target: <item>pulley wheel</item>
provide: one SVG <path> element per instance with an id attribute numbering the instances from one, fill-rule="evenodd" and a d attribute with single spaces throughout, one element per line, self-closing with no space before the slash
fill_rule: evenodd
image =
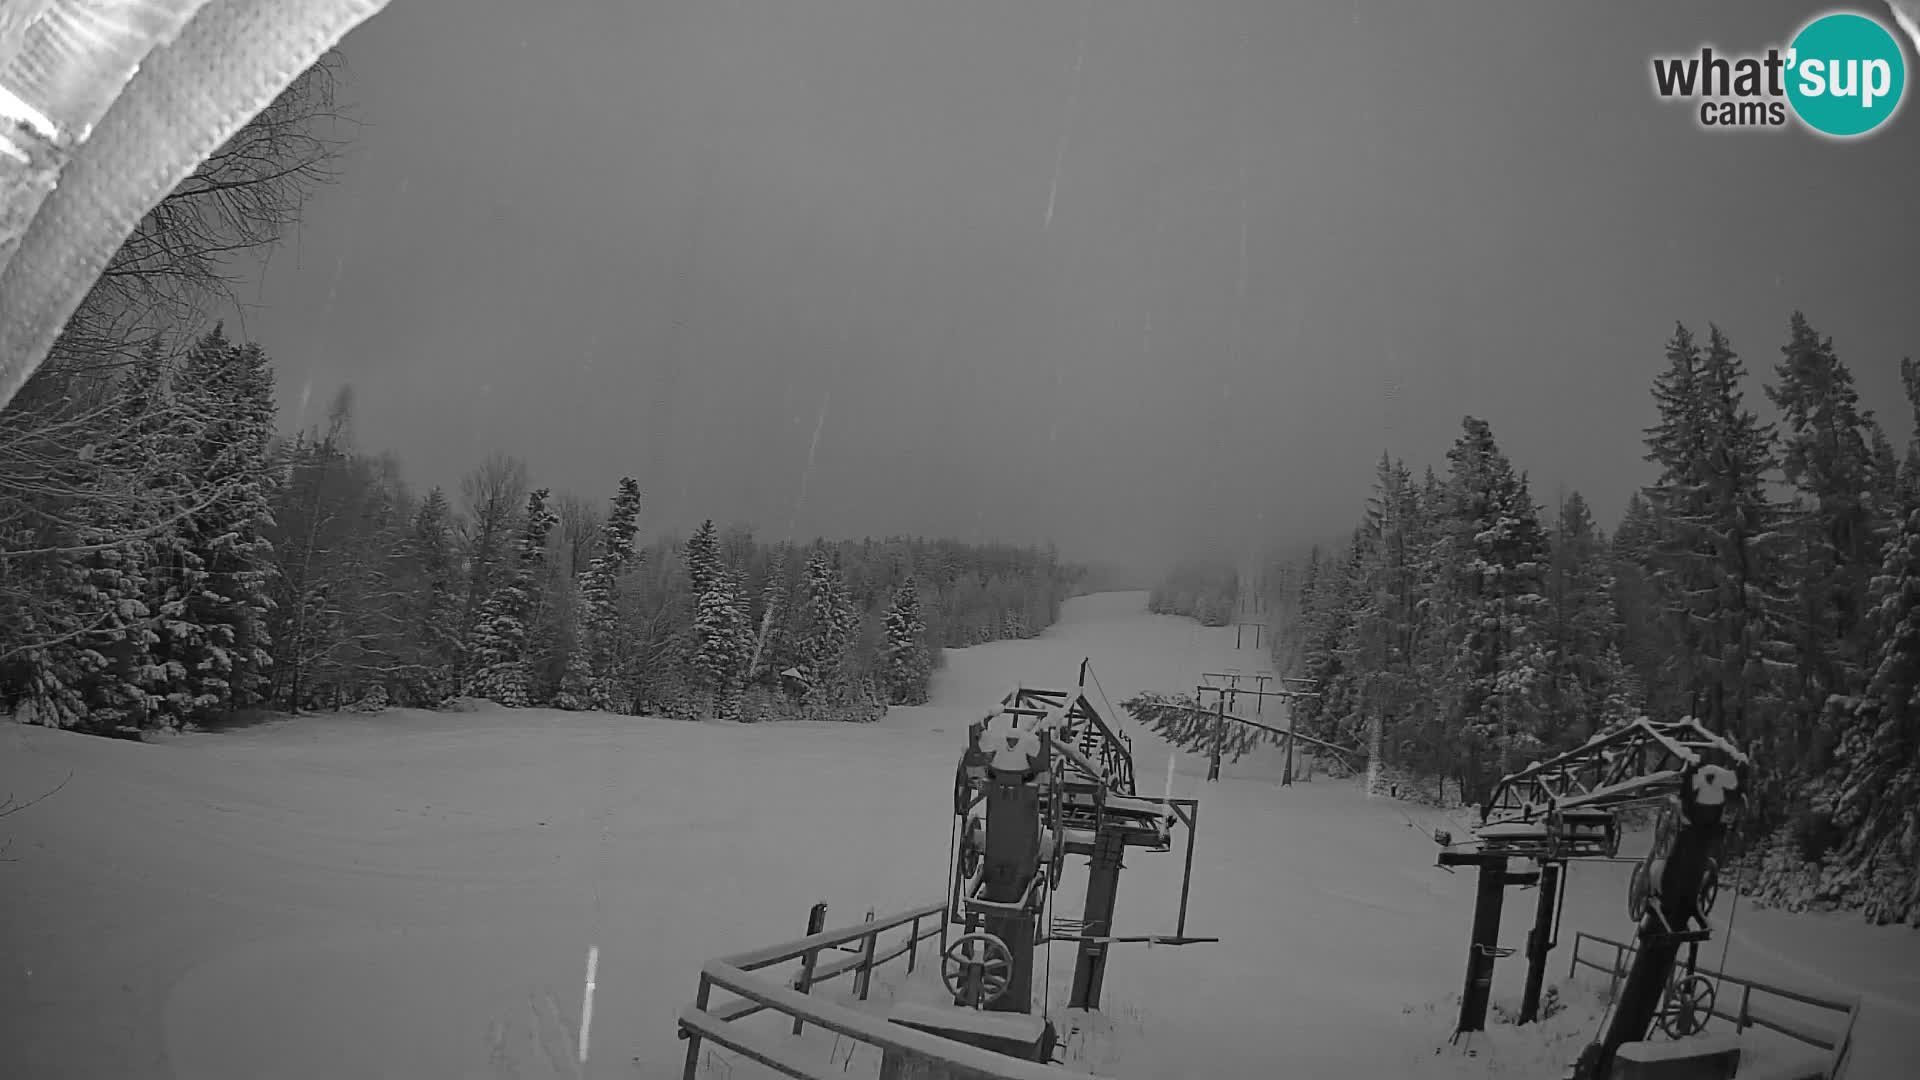
<path id="1" fill-rule="evenodd" d="M 1696 901 L 1699 905 L 1699 918 L 1704 919 L 1713 913 L 1713 902 L 1720 898 L 1720 863 L 1707 858 L 1707 866 L 1699 872 L 1699 896 Z"/>
<path id="2" fill-rule="evenodd" d="M 953 940 L 943 954 L 941 971 L 943 982 L 958 1004 L 982 1010 L 1004 996 L 1011 982 L 1013 956 L 1003 940 L 988 932 L 971 932 Z"/>
<path id="3" fill-rule="evenodd" d="M 959 877 L 962 882 L 970 880 L 978 867 L 982 852 L 973 840 L 972 831 L 967 825 L 963 823 L 958 856 L 958 867 Z"/>
<path id="4" fill-rule="evenodd" d="M 1067 840 L 1065 834 L 1065 829 L 1063 827 L 1051 829 L 1052 845 L 1049 863 L 1049 887 L 1057 890 L 1064 875 L 1064 870 L 1067 854 Z M 1056 816 L 1055 821 L 1059 820 Z"/>
<path id="5" fill-rule="evenodd" d="M 1710 915 L 1716 901 L 1719 887 L 1719 875 L 1717 863 L 1714 859 L 1708 859 L 1703 869 L 1699 892 L 1697 898 L 1698 913 L 1703 919 Z"/>
<path id="6" fill-rule="evenodd" d="M 1678 1039 L 1693 1035 L 1703 1030 L 1711 1017 L 1716 995 L 1713 983 L 1704 976 L 1695 974 L 1677 981 L 1666 996 L 1657 1019 L 1660 1029 L 1671 1038 Z"/>

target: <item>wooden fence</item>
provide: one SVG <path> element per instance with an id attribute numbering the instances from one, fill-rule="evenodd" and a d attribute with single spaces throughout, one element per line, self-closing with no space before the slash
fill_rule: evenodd
<path id="1" fill-rule="evenodd" d="M 1734 1024 L 1737 1031 L 1744 1033 L 1749 1026 L 1767 1029 L 1825 1053 L 1824 1077 L 1835 1080 L 1843 1075 L 1861 1005 L 1859 996 L 1843 999 L 1825 998 L 1730 974 L 1701 972 L 1721 984 L 1740 987 L 1738 1008 L 1730 1012 L 1717 996 L 1710 1015 Z M 1608 999 L 1615 995 L 1628 970 L 1635 946 L 1582 931 L 1575 934 L 1569 971 L 1569 978 L 1583 965 L 1602 972 L 1609 977 Z M 1795 1003 L 1838 1016 L 1833 1027 L 1824 1027 L 1781 1011 L 1769 998 Z M 1602 961 L 1581 955 L 1583 942 L 1611 950 L 1611 960 Z"/>
<path id="2" fill-rule="evenodd" d="M 798 1080 L 845 1080 L 844 1073 L 798 1060 L 797 1045 L 761 1030 L 752 1030 L 737 1022 L 768 1009 L 792 1017 L 795 1036 L 809 1023 L 860 1043 L 905 1054 L 943 1067 L 958 1080 L 1090 1080 L 1083 1074 L 1014 1058 L 891 1023 L 883 1018 L 808 996 L 818 984 L 852 972 L 858 999 L 866 1001 L 875 968 L 906 955 L 908 972 L 916 968 L 920 942 L 941 935 L 948 905 L 943 901 L 832 930 L 820 930 L 825 905 L 816 905 L 808 937 L 708 962 L 702 971 L 695 1003 L 681 1011 L 679 1035 L 688 1041 L 683 1080 L 695 1080 L 704 1039 Z M 785 983 L 768 978 L 764 969 L 799 960 L 800 972 Z M 715 986 L 740 999 L 715 1008 L 710 1000 Z M 879 939 L 905 926 L 899 940 L 884 946 Z M 822 962 L 825 953 L 848 954 Z"/>

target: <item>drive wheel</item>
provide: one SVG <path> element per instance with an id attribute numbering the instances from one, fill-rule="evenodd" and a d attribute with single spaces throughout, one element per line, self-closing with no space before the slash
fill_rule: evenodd
<path id="1" fill-rule="evenodd" d="M 950 943 L 942 958 L 942 980 L 957 1004 L 982 1010 L 1004 996 L 1010 984 L 1013 958 L 1010 950 L 1001 938 L 985 932 L 973 932 L 961 936 Z"/>

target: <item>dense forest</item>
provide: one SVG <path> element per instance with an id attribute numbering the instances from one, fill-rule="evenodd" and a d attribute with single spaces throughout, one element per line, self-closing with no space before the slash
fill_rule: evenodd
<path id="1" fill-rule="evenodd" d="M 0 419 L 9 435 L 0 455 L 6 545 L 0 549 L 0 692 L 10 710 L 42 723 L 94 731 L 135 731 L 216 721 L 239 710 L 440 705 L 462 694 L 503 703 L 677 716 L 869 718 L 891 703 L 921 703 L 940 649 L 1034 635 L 1052 622 L 1081 575 L 1050 550 L 911 539 L 765 544 L 742 526 L 636 544 L 644 509 L 638 485 L 626 479 L 606 503 L 533 485 L 523 462 L 497 455 L 468 473 L 457 495 L 409 490 L 394 460 L 353 445 L 350 394 L 341 393 L 322 428 L 277 438 L 270 363 L 259 345 L 231 343 L 217 326 L 176 359 L 151 344 L 138 363 L 88 378 L 54 367 Z"/>
<path id="2" fill-rule="evenodd" d="M 1485 421 L 1468 416 L 1440 471 L 1382 457 L 1368 508 L 1346 543 L 1269 572 L 1278 669 L 1320 681 L 1323 697 L 1301 703 L 1304 731 L 1370 751 L 1394 770 L 1438 780 L 1473 801 L 1503 773 L 1639 717 L 1694 717 L 1744 746 L 1758 765 L 1743 837 L 1761 896 L 1788 905 L 1856 907 L 1878 922 L 1920 922 L 1920 445 L 1920 364 L 1900 366 L 1913 414 L 1903 450 L 1859 401 L 1850 369 L 1798 312 L 1763 391 L 1778 419 L 1766 420 L 1746 401 L 1747 366 L 1717 327 L 1702 341 L 1678 326 L 1653 389 L 1655 420 L 1644 440 L 1657 479 L 1630 498 L 1621 522 L 1607 531 L 1577 492 L 1544 509 Z"/>
<path id="3" fill-rule="evenodd" d="M 1238 597 L 1240 585 L 1236 568 L 1201 559 L 1189 559 L 1179 563 L 1149 591 L 1149 609 L 1152 613 L 1189 616 L 1208 626 L 1224 626 L 1231 620 Z"/>

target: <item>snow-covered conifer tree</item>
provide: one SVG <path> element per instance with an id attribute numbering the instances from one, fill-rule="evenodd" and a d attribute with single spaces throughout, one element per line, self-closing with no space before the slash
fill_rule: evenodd
<path id="1" fill-rule="evenodd" d="M 926 626 L 920 612 L 916 580 L 909 574 L 896 589 L 886 620 L 886 633 L 881 660 L 881 669 L 891 704 L 917 705 L 926 702 L 931 671 L 931 658 L 925 643 Z"/>
<path id="2" fill-rule="evenodd" d="M 686 543 L 685 556 L 691 594 L 696 605 L 718 582 L 721 567 L 718 534 L 713 521 L 707 518 L 696 530 Z"/>
<path id="3" fill-rule="evenodd" d="M 542 488 L 530 493 L 511 574 L 495 588 L 482 610 L 476 637 L 478 666 L 468 692 L 512 708 L 528 705 L 530 673 L 528 669 L 528 620 L 535 606 L 532 591 L 545 560 L 548 535 L 558 518 L 548 505 L 548 489 Z"/>
<path id="4" fill-rule="evenodd" d="M 843 704 L 846 696 L 845 661 L 859 625 L 843 580 L 827 548 L 816 547 L 806 566 L 803 575 L 804 600 L 799 615 L 797 650 L 800 655 L 800 666 L 810 686 L 808 700 L 821 707 Z"/>
<path id="5" fill-rule="evenodd" d="M 200 416 L 197 444 L 197 479 L 208 495 L 203 507 L 187 520 L 186 539 L 198 563 L 195 585 L 186 595 L 184 617 L 202 629 L 205 639 L 176 658 L 188 671 L 195 709 L 200 713 L 249 706 L 261 699 L 271 661 L 271 641 L 266 619 L 274 604 L 269 591 L 276 570 L 267 531 L 272 528 L 271 498 L 277 477 L 270 454 L 275 432 L 274 381 L 267 355 L 257 344 L 230 345 L 218 326 L 188 354 L 178 376 L 178 393 Z"/>
<path id="6" fill-rule="evenodd" d="M 638 517 L 642 499 L 637 481 L 630 477 L 621 480 L 609 515 L 602 528 L 598 552 L 580 578 L 578 611 L 579 619 L 574 650 L 570 656 L 565 692 L 569 703 L 563 707 L 615 710 L 624 706 L 615 670 L 620 632 L 618 606 L 620 580 L 634 561 Z"/>
<path id="7" fill-rule="evenodd" d="M 738 694 L 752 646 L 750 618 L 743 583 L 737 572 L 729 568 L 717 568 L 707 590 L 700 598 L 694 629 L 696 644 L 689 662 L 695 689 L 701 700 L 701 713 L 737 720 Z"/>
<path id="8" fill-rule="evenodd" d="M 419 669 L 423 698 L 435 704 L 457 692 L 461 657 L 458 563 L 452 511 L 444 492 L 437 487 L 431 489 L 414 514 L 407 551 L 413 562 L 411 610 L 416 637 L 413 646 Z"/>
<path id="9" fill-rule="evenodd" d="M 1744 366 L 1718 328 L 1711 328 L 1708 347 L 1703 354 L 1682 326 L 1669 349 L 1670 368 L 1655 385 L 1662 423 L 1648 434 L 1649 457 L 1661 468 L 1660 478 L 1646 491 L 1662 528 L 1653 561 L 1669 629 L 1668 643 L 1683 690 L 1684 711 L 1754 751 L 1762 751 L 1774 736 L 1774 682 L 1782 666 L 1779 511 L 1766 492 L 1773 465 L 1773 431 L 1742 404 Z"/>
<path id="10" fill-rule="evenodd" d="M 1548 544 L 1526 481 L 1497 446 L 1488 423 L 1468 416 L 1462 435 L 1451 450 L 1446 532 L 1451 572 L 1444 584 L 1454 616 L 1451 654 L 1440 692 L 1451 708 L 1451 728 L 1466 737 L 1464 781 L 1467 796 L 1476 800 L 1496 777 L 1536 755 L 1542 745 L 1544 687 L 1552 674 L 1538 635 L 1544 619 L 1544 583 L 1549 556 Z"/>
<path id="11" fill-rule="evenodd" d="M 1869 637 L 1864 618 L 1870 581 L 1878 567 L 1884 534 L 1881 503 L 1891 487 L 1882 477 L 1884 466 L 1876 453 L 1876 440 L 1889 460 L 1892 455 L 1870 413 L 1861 406 L 1850 369 L 1836 356 L 1831 339 L 1822 339 L 1798 311 L 1791 318 L 1790 338 L 1766 395 L 1782 413 L 1780 466 L 1796 496 L 1786 518 L 1796 559 L 1793 580 L 1796 630 L 1789 633 L 1794 669 L 1783 681 L 1799 688 L 1786 743 L 1797 761 L 1816 753 L 1815 738 L 1831 699 L 1855 699 L 1866 686 Z"/>

